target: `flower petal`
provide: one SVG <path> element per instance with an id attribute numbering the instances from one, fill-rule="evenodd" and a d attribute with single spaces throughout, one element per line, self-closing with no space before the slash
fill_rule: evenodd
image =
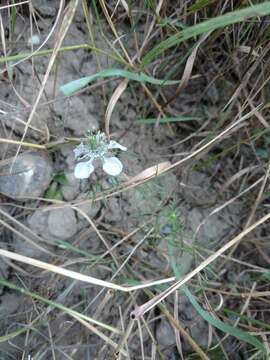
<path id="1" fill-rule="evenodd" d="M 120 174 L 123 168 L 123 166 L 121 162 L 118 158 L 114 157 L 105 157 L 104 159 L 103 166 L 103 170 L 108 174 L 114 176 L 116 176 Z"/>
<path id="2" fill-rule="evenodd" d="M 93 166 L 91 161 L 86 161 L 88 162 L 81 162 L 76 165 L 74 171 L 74 176 L 79 179 L 85 179 L 89 177 L 90 175 L 94 170 L 94 166 Z"/>
<path id="3" fill-rule="evenodd" d="M 108 146 L 108 149 L 119 149 L 123 151 L 126 151 L 127 149 L 126 147 L 120 144 L 115 141 L 112 140 L 112 142 L 111 140 Z"/>

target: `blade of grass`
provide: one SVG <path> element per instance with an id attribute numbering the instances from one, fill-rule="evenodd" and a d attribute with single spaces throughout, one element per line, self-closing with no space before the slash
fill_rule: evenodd
<path id="1" fill-rule="evenodd" d="M 215 318 L 201 307 L 187 287 L 188 286 L 183 286 L 182 289 L 184 293 L 191 303 L 195 309 L 204 320 L 221 331 L 249 344 L 254 346 L 255 348 L 263 353 L 266 353 L 266 350 L 263 344 L 255 337 L 246 332 L 236 328 L 216 318 Z"/>
<path id="2" fill-rule="evenodd" d="M 80 44 L 76 45 L 63 46 L 59 49 L 59 53 L 63 53 L 69 51 L 73 51 L 83 49 L 95 51 L 96 53 L 100 53 L 121 63 L 125 64 L 121 59 L 116 56 L 96 47 L 88 44 Z M 28 58 L 34 57 L 45 56 L 49 55 L 53 53 L 54 49 L 48 49 L 44 50 L 41 50 L 37 52 L 29 53 L 21 53 L 13 55 L 2 57 L 0 59 L 0 64 L 2 63 L 6 63 L 21 60 L 25 58 L 30 59 Z"/>
<path id="3" fill-rule="evenodd" d="M 146 82 L 151 84 L 158 85 L 175 85 L 179 83 L 179 81 L 164 80 L 156 79 L 147 75 L 142 73 L 140 74 L 135 73 L 125 70 L 113 68 L 114 69 L 108 69 L 98 72 L 95 74 L 75 80 L 61 86 L 60 89 L 64 94 L 65 96 L 69 96 L 86 86 L 91 82 L 99 78 L 114 77 L 120 77 L 139 82 L 144 83 Z"/>
<path id="4" fill-rule="evenodd" d="M 0 343 L 6 342 L 9 341 L 14 338 L 18 336 L 19 335 L 20 335 L 28 330 L 30 330 L 26 327 L 18 330 L 16 330 L 14 331 L 5 335 L 1 336 L 0 337 Z"/>
<path id="5" fill-rule="evenodd" d="M 176 34 L 171 36 L 156 46 L 146 54 L 142 61 L 142 68 L 143 68 L 162 53 L 166 50 L 176 45 L 178 45 L 185 40 L 189 39 L 198 35 L 234 24 L 245 20 L 248 18 L 258 16 L 265 16 L 270 14 L 270 2 L 267 1 L 261 4 L 248 7 L 243 9 L 230 12 L 224 15 L 219 16 L 184 29 Z"/>

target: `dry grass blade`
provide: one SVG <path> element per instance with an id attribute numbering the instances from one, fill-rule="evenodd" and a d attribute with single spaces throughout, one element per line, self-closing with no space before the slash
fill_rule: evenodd
<path id="1" fill-rule="evenodd" d="M 89 323 L 85 321 L 78 316 L 77 315 L 73 315 L 74 318 L 88 329 L 99 337 L 115 349 L 118 348 L 118 344 L 113 341 L 107 336 L 100 331 L 92 325 Z M 126 351 L 123 349 L 119 349 L 120 353 L 126 357 L 128 356 Z"/>
<path id="2" fill-rule="evenodd" d="M 125 181 L 125 185 L 127 185 L 136 183 L 143 182 L 146 180 L 159 175 L 164 172 L 169 168 L 170 168 L 171 164 L 169 161 L 167 161 L 162 163 L 161 163 L 146 169 L 142 171 L 142 172 L 131 178 L 126 182 Z"/>
<path id="3" fill-rule="evenodd" d="M 15 253 L 6 250 L 0 249 L 0 255 L 16 261 L 22 262 L 26 264 L 30 265 L 58 274 L 80 281 L 81 281 L 106 288 L 108 288 L 125 292 L 129 292 L 158 285 L 174 281 L 176 277 L 172 277 L 165 279 L 158 280 L 156 281 L 146 282 L 142 284 L 134 286 L 123 286 L 112 283 L 73 271 L 69 270 L 38 260 Z"/>
<path id="4" fill-rule="evenodd" d="M 29 0 L 25 1 L 22 1 L 20 2 L 7 5 L 4 5 L 0 7 L 0 11 L 6 9 L 13 7 L 18 6 L 25 4 L 28 4 L 29 2 Z"/>
<path id="5" fill-rule="evenodd" d="M 112 113 L 117 102 L 123 93 L 126 89 L 128 84 L 128 79 L 124 79 L 117 87 L 114 92 L 110 100 L 106 110 L 105 117 L 105 132 L 108 137 L 109 139 L 110 137 L 110 121 Z"/>
<path id="6" fill-rule="evenodd" d="M 41 150 L 46 150 L 46 146 L 45 145 L 41 145 L 33 143 L 23 142 L 10 139 L 8 139 L 0 138 L 0 143 L 3 143 L 16 145 L 20 145 L 24 147 L 28 147 Z"/>
<path id="7" fill-rule="evenodd" d="M 188 58 L 186 63 L 183 75 L 179 84 L 173 96 L 168 100 L 166 102 L 164 106 L 165 107 L 171 103 L 175 98 L 177 98 L 181 91 L 186 87 L 191 76 L 193 67 L 197 54 L 198 50 L 201 45 L 208 37 L 211 33 L 212 32 L 210 32 L 203 35 L 194 48 Z"/>

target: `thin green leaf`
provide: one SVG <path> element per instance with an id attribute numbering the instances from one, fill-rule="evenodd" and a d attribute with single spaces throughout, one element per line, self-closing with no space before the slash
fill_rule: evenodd
<path id="1" fill-rule="evenodd" d="M 186 286 L 183 286 L 182 289 L 185 294 L 193 306 L 203 319 L 213 326 L 225 333 L 226 333 L 235 337 L 242 341 L 243 341 L 252 345 L 257 348 L 260 352 L 266 353 L 266 350 L 264 346 L 256 337 L 251 335 L 228 324 L 223 322 L 220 320 L 215 318 L 202 308 L 193 296 L 192 294 Z"/>
<path id="2" fill-rule="evenodd" d="M 163 41 L 146 54 L 142 61 L 142 66 L 144 67 L 154 59 L 158 57 L 161 53 L 173 46 L 178 45 L 182 42 L 188 39 L 204 33 L 212 31 L 233 24 L 246 20 L 248 18 L 258 16 L 265 16 L 270 14 L 270 2 L 268 1 L 261 4 L 252 6 L 239 10 L 234 11 L 214 18 L 189 27 L 174 35 Z"/>
<path id="3" fill-rule="evenodd" d="M 262 329 L 270 331 L 270 324 L 268 324 L 264 322 L 253 318 L 249 316 L 243 315 L 239 313 L 227 308 L 223 308 L 224 313 L 233 315 L 236 317 L 246 321 L 252 324 L 260 326 Z"/>
<path id="4" fill-rule="evenodd" d="M 65 96 L 69 96 L 73 94 L 77 91 L 83 88 L 95 80 L 100 78 L 115 77 L 120 77 L 135 81 L 144 83 L 148 83 L 156 85 L 174 85 L 179 83 L 179 81 L 164 80 L 156 79 L 147 75 L 142 73 L 140 74 L 131 72 L 126 70 L 118 69 L 106 69 L 95 74 L 75 80 L 61 86 L 60 89 Z"/>
<path id="5" fill-rule="evenodd" d="M 164 117 L 159 119 L 159 120 L 156 118 L 143 118 L 135 120 L 136 123 L 141 124 L 147 124 L 164 123 L 181 122 L 197 120 L 200 120 L 200 118 L 189 116 L 179 116 L 175 117 Z"/>
<path id="6" fill-rule="evenodd" d="M 28 329 L 26 326 L 25 328 L 17 330 L 2 336 L 0 336 L 0 343 L 6 342 L 10 340 L 27 331 L 28 331 Z"/>
<path id="7" fill-rule="evenodd" d="M 44 198 L 48 199 L 63 200 L 63 196 L 61 191 L 58 188 L 58 186 L 56 182 L 52 182 L 52 183 L 45 192 L 43 196 L 44 196 Z"/>
<path id="8" fill-rule="evenodd" d="M 61 185 L 66 185 L 68 184 L 68 180 L 65 174 L 63 173 L 59 174 L 58 174 L 54 176 L 54 181 Z"/>
<path id="9" fill-rule="evenodd" d="M 225 333 L 235 337 L 240 340 L 250 344 L 257 348 L 260 352 L 266 353 L 266 350 L 264 346 L 256 337 L 251 335 L 224 322 L 214 317 L 209 313 L 202 308 L 189 290 L 187 286 L 183 285 L 181 289 L 189 300 L 195 309 L 204 320 L 221 331 Z M 168 242 L 168 246 L 169 254 L 171 261 L 171 265 L 176 277 L 181 278 L 181 271 L 180 267 L 172 255 L 175 253 L 175 247 L 172 243 Z"/>

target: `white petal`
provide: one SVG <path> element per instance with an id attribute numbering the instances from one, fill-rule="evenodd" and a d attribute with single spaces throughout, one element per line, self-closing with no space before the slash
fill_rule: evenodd
<path id="1" fill-rule="evenodd" d="M 121 162 L 118 158 L 114 157 L 106 157 L 108 158 L 104 158 L 103 166 L 103 170 L 108 174 L 114 176 L 116 176 L 120 174 L 123 168 L 123 166 Z"/>
<path id="2" fill-rule="evenodd" d="M 91 162 L 92 161 L 88 161 L 86 162 L 82 162 L 78 163 L 75 167 L 74 174 L 75 177 L 79 179 L 84 179 L 88 178 L 93 171 L 94 171 L 94 167 Z"/>
<path id="3" fill-rule="evenodd" d="M 109 146 L 108 144 L 108 149 L 119 149 L 123 151 L 125 151 L 128 149 L 124 146 L 123 146 L 115 141 L 110 141 Z"/>

